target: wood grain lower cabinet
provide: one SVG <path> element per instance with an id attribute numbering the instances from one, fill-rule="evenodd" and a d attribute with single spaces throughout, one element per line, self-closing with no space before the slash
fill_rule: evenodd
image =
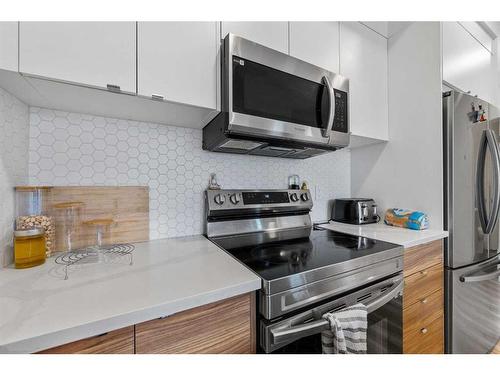
<path id="1" fill-rule="evenodd" d="M 500 354 L 500 341 L 499 341 L 494 349 L 492 350 L 491 354 Z"/>
<path id="2" fill-rule="evenodd" d="M 442 240 L 438 240 L 406 249 L 404 255 L 404 275 L 405 277 L 427 269 L 435 265 L 443 263 L 443 253 Z"/>
<path id="3" fill-rule="evenodd" d="M 442 354 L 444 351 L 444 343 L 443 339 L 444 323 L 443 314 L 439 318 L 421 328 L 413 329 L 404 329 L 403 341 L 404 354 Z"/>
<path id="4" fill-rule="evenodd" d="M 403 298 L 405 307 L 406 307 L 424 300 L 431 294 L 443 289 L 444 277 L 442 264 L 438 264 L 423 270 L 419 271 L 412 275 L 405 277 L 405 289 Z"/>
<path id="5" fill-rule="evenodd" d="M 406 249 L 404 256 L 404 265 L 405 287 L 403 301 L 403 353 L 408 354 L 440 354 L 444 352 L 444 303 L 443 252 L 442 239 L 425 244 Z"/>
<path id="6" fill-rule="evenodd" d="M 120 329 L 101 335 L 80 340 L 39 352 L 39 354 L 134 354 L 134 326 L 131 326 Z"/>
<path id="7" fill-rule="evenodd" d="M 255 293 L 251 293 L 195 308 L 161 319 L 153 320 L 136 325 L 136 354 L 162 353 L 168 354 L 193 353 L 255 353 Z"/>

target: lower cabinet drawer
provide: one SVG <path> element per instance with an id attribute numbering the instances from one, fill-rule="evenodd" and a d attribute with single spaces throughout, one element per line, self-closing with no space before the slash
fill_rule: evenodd
<path id="1" fill-rule="evenodd" d="M 438 264 L 418 272 L 407 277 L 405 277 L 405 286 L 403 300 L 404 309 L 422 300 L 432 293 L 441 289 L 443 289 L 444 278 L 443 277 L 443 264 Z"/>
<path id="2" fill-rule="evenodd" d="M 136 354 L 142 354 L 163 353 L 168 354 L 213 353 L 255 353 L 255 296 L 253 292 L 244 295 L 188 310 L 162 319 L 158 319 L 142 323 L 136 325 Z"/>
<path id="3" fill-rule="evenodd" d="M 444 315 L 444 296 L 443 289 L 440 289 L 425 296 L 417 302 L 403 309 L 403 324 L 406 330 L 411 331 L 425 327 L 438 318 Z"/>
<path id="4" fill-rule="evenodd" d="M 41 354 L 134 354 L 134 325 L 121 329 L 109 332 L 105 334 L 92 337 L 80 340 L 49 349 L 39 352 Z"/>
<path id="5" fill-rule="evenodd" d="M 430 323 L 408 327 L 404 327 L 403 340 L 403 350 L 404 354 L 442 354 L 444 351 L 444 322 L 443 315 L 442 315 Z"/>

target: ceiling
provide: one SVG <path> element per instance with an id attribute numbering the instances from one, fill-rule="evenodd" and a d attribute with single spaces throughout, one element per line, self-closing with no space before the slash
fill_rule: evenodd
<path id="1" fill-rule="evenodd" d="M 377 21 L 362 21 L 363 24 L 380 34 L 387 38 L 389 38 L 393 35 L 401 30 L 411 22 Z M 460 22 L 463 23 L 471 24 L 473 23 L 480 26 L 493 40 L 500 36 L 500 22 L 484 21 L 478 21 L 476 22 Z"/>
<path id="2" fill-rule="evenodd" d="M 360 23 L 362 23 L 373 30 L 387 38 L 389 38 L 396 33 L 405 27 L 412 22 L 398 22 L 390 21 L 392 22 L 376 21 L 370 22 L 366 21 L 365 23 L 364 21 Z"/>
<path id="3" fill-rule="evenodd" d="M 482 21 L 481 21 L 477 23 L 494 39 L 500 36 L 500 22 Z"/>

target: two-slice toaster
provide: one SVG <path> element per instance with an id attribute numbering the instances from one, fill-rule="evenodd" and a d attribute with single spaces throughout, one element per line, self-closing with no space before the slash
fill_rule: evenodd
<path id="1" fill-rule="evenodd" d="M 331 220 L 351 224 L 362 224 L 375 223 L 379 221 L 379 217 L 377 211 L 377 206 L 373 199 L 365 198 L 349 198 L 345 199 L 334 199 L 331 214 Z"/>

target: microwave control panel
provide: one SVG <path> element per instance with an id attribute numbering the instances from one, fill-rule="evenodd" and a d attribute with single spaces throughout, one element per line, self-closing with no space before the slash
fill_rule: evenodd
<path id="1" fill-rule="evenodd" d="M 346 133 L 349 131 L 348 122 L 348 93 L 340 90 L 334 89 L 335 103 L 335 109 L 334 122 L 332 130 Z"/>

